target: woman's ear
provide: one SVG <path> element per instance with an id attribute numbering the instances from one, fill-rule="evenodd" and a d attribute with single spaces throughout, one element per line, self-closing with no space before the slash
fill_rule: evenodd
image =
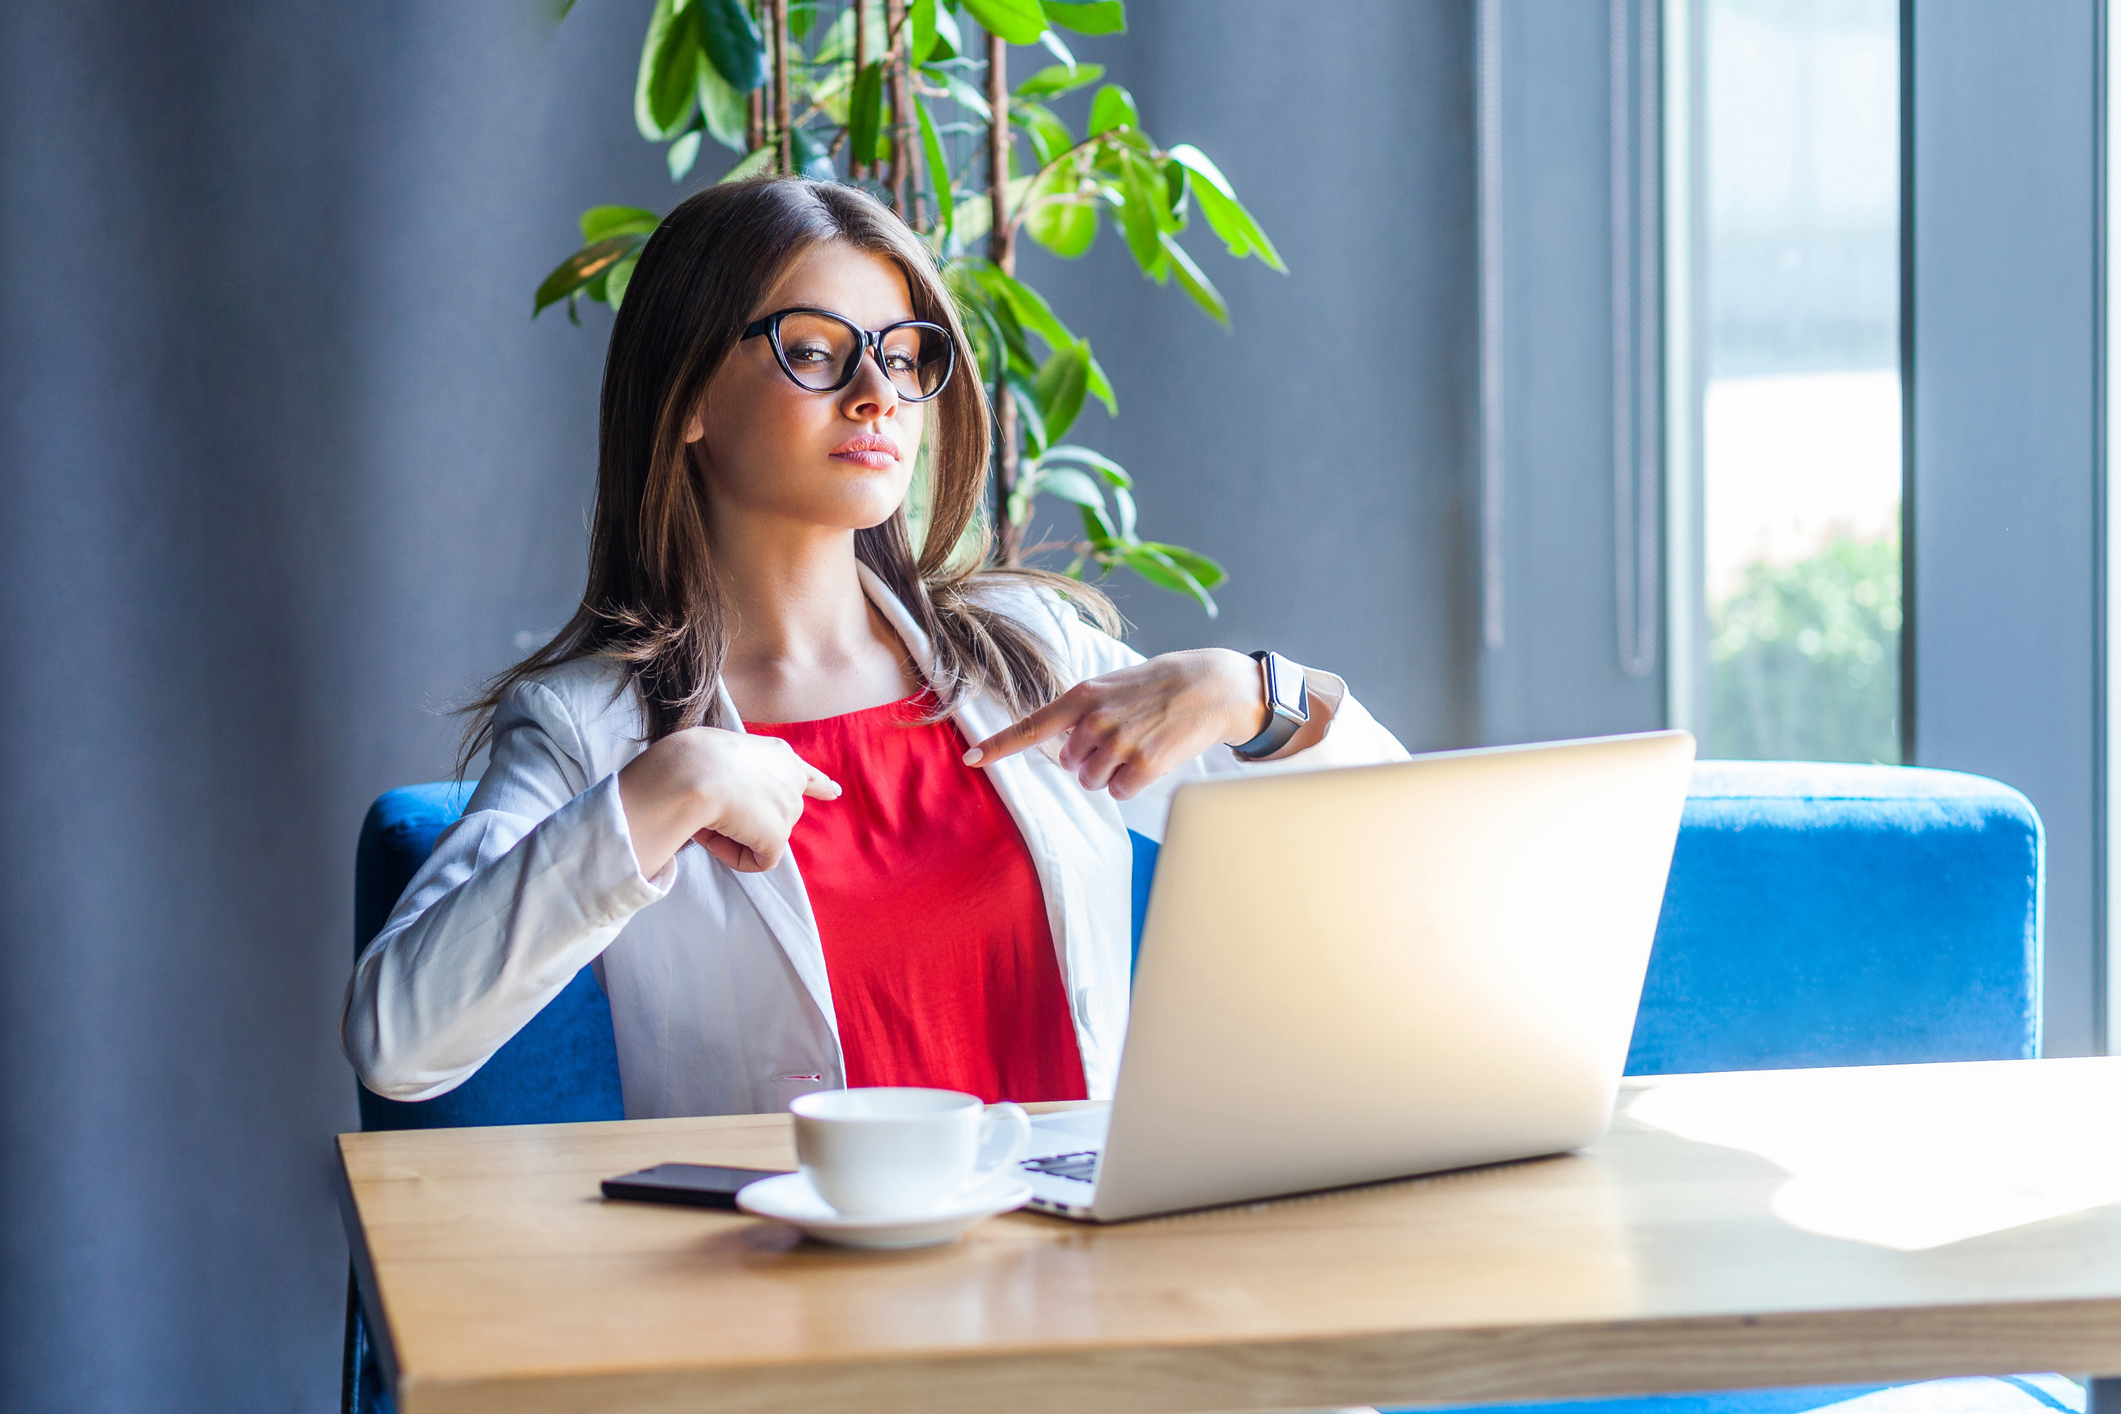
<path id="1" fill-rule="evenodd" d="M 704 436 L 704 422 L 702 412 L 696 409 L 687 419 L 682 434 L 683 441 L 689 445 L 701 441 Z"/>

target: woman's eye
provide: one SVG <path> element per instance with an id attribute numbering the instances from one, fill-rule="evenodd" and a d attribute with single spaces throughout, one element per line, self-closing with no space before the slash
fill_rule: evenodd
<path id="1" fill-rule="evenodd" d="M 792 363 L 814 365 L 825 363 L 830 359 L 829 351 L 819 347 L 809 347 L 800 346 L 785 350 Z"/>
<path id="2" fill-rule="evenodd" d="M 895 372 L 910 371 L 916 367 L 916 360 L 906 353 L 894 352 L 886 355 L 885 364 L 887 371 Z"/>

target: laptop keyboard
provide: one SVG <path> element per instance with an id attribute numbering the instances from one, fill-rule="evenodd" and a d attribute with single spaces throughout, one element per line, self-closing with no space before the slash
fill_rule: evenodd
<path id="1" fill-rule="evenodd" d="M 1021 1168 L 1032 1172 L 1094 1184 L 1099 1156 L 1097 1150 L 1072 1153 L 1022 1161 Z"/>

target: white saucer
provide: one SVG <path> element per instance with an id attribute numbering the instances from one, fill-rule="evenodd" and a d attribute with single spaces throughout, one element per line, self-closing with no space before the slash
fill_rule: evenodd
<path id="1" fill-rule="evenodd" d="M 802 1173 L 783 1174 L 747 1185 L 736 1194 L 736 1202 L 743 1211 L 791 1224 L 815 1240 L 847 1247 L 871 1249 L 906 1249 L 949 1243 L 985 1219 L 1023 1206 L 1031 1197 L 1031 1188 L 1013 1172 L 1001 1172 L 935 1208 L 915 1215 L 843 1215 L 825 1203 Z"/>

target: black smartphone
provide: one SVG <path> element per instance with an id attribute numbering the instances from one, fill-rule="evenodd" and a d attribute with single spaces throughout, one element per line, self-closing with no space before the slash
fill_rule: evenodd
<path id="1" fill-rule="evenodd" d="M 734 1210 L 736 1191 L 751 1183 L 785 1171 L 678 1163 L 666 1163 L 601 1181 L 603 1196 L 613 1199 L 692 1205 Z"/>

